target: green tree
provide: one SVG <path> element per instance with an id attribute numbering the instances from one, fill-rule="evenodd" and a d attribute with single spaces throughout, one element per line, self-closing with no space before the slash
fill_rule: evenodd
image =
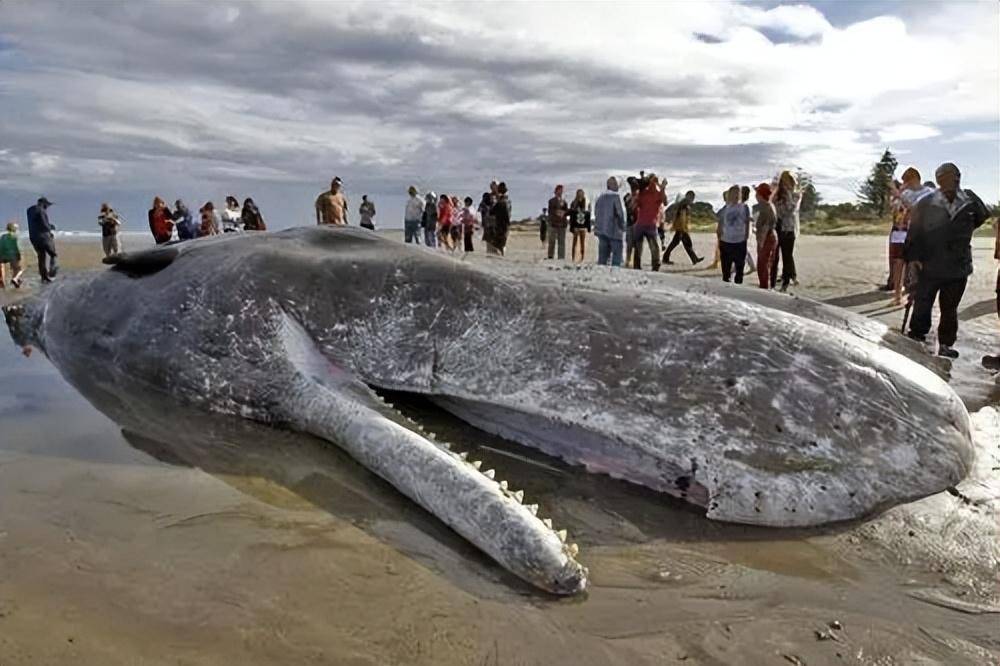
<path id="1" fill-rule="evenodd" d="M 800 214 L 805 219 L 813 219 L 822 200 L 821 196 L 816 189 L 810 173 L 798 168 L 796 172 L 796 178 L 802 193 L 802 197 L 800 207 Z"/>
<path id="2" fill-rule="evenodd" d="M 886 215 L 889 211 L 893 177 L 898 164 L 897 160 L 890 150 L 886 149 L 881 158 L 872 168 L 871 173 L 858 189 L 858 195 L 863 205 L 868 209 L 880 216 Z"/>

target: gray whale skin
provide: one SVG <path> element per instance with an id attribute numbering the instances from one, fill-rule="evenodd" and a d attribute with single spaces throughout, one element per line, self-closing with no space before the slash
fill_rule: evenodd
<path id="1" fill-rule="evenodd" d="M 316 227 L 208 238 L 115 257 L 111 269 L 65 279 L 4 311 L 14 342 L 39 347 L 65 377 L 85 361 L 102 372 L 97 380 L 127 403 L 129 385 L 150 385 L 195 406 L 307 432 L 333 442 L 519 577 L 548 592 L 573 595 L 586 589 L 587 569 L 577 561 L 578 549 L 514 489 L 401 415 L 375 393 L 374 388 L 423 394 L 470 424 L 577 465 L 689 500 L 713 519 L 771 526 L 806 526 L 854 518 L 949 487 L 964 477 L 972 462 L 969 416 L 958 397 L 939 376 L 908 357 L 870 339 L 871 328 L 832 308 L 792 306 L 793 299 L 746 289 L 693 288 L 691 280 L 659 275 L 639 287 L 635 273 L 594 267 L 574 272 L 488 259 L 458 259 L 384 239 L 364 230 Z"/>

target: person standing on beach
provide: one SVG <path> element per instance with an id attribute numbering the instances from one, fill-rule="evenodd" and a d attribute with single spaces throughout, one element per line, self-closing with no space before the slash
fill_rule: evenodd
<path id="1" fill-rule="evenodd" d="M 1000 371 L 1000 355 L 984 355 L 982 359 L 982 365 L 986 368 L 993 371 Z M 1000 261 L 1000 219 L 997 219 L 994 224 L 995 228 L 995 238 L 994 259 Z M 998 317 L 1000 317 L 1000 269 L 998 267 L 996 283 L 996 304 Z"/>
<path id="2" fill-rule="evenodd" d="M 750 218 L 749 233 L 747 240 L 747 252 L 746 256 L 747 272 L 752 273 L 756 272 L 756 260 L 755 262 L 756 253 L 755 226 L 753 222 L 754 218 L 753 211 L 750 207 L 749 200 L 751 189 L 749 186 L 741 186 L 741 201 L 743 205 L 747 206 Z"/>
<path id="3" fill-rule="evenodd" d="M 23 272 L 21 265 L 21 255 L 18 240 L 18 225 L 13 221 L 6 224 L 6 232 L 0 238 L 0 289 L 5 289 L 5 265 L 11 265 L 11 284 L 18 290 L 22 284 L 21 279 Z"/>
<path id="4" fill-rule="evenodd" d="M 548 218 L 548 211 L 547 207 L 542 209 L 541 213 L 538 219 L 539 223 L 539 231 L 540 241 L 543 247 L 545 247 L 547 238 Z"/>
<path id="5" fill-rule="evenodd" d="M 154 198 L 152 207 L 148 212 L 148 218 L 149 226 L 155 242 L 157 245 L 166 243 L 171 240 L 174 228 L 173 215 L 166 205 L 164 200 L 158 196 Z"/>
<path id="6" fill-rule="evenodd" d="M 665 200 L 666 180 L 661 184 L 656 174 L 649 174 L 648 179 L 648 184 L 638 193 L 636 205 L 636 222 L 633 233 L 635 246 L 633 268 L 641 271 L 641 261 L 643 240 L 647 240 L 651 253 L 651 267 L 653 271 L 658 271 L 660 266 L 660 249 L 658 244 L 657 225 L 661 209 Z"/>
<path id="7" fill-rule="evenodd" d="M 760 183 L 756 189 L 757 207 L 758 211 L 755 225 L 756 230 L 757 272 L 760 289 L 771 289 L 771 268 L 775 260 L 774 256 L 777 252 L 778 240 L 776 228 L 777 218 L 774 207 L 770 200 L 772 194 L 770 185 L 766 183 Z"/>
<path id="8" fill-rule="evenodd" d="M 564 187 L 560 184 L 554 188 L 554 195 L 548 202 L 547 258 L 552 260 L 555 256 L 560 260 L 565 260 L 565 246 L 567 223 L 568 205 L 563 197 Z"/>
<path id="9" fill-rule="evenodd" d="M 55 226 L 50 223 L 46 209 L 53 204 L 43 196 L 32 206 L 27 209 L 27 217 L 29 232 L 29 240 L 37 254 L 39 274 L 43 283 L 51 282 L 51 278 L 55 277 L 58 270 L 57 259 L 54 237 Z"/>
<path id="10" fill-rule="evenodd" d="M 340 177 L 336 177 L 331 181 L 330 190 L 322 193 L 318 196 L 315 203 L 317 225 L 326 225 L 343 226 L 348 224 L 348 202 L 342 191 L 342 182 Z"/>
<path id="11" fill-rule="evenodd" d="M 794 257 L 794 248 L 796 239 L 800 233 L 800 217 L 799 212 L 802 196 L 794 176 L 787 170 L 781 173 L 773 200 L 778 220 L 777 225 L 781 266 L 781 291 L 786 291 L 789 285 L 797 286 L 798 282 Z M 772 273 L 776 275 L 776 267 Z"/>
<path id="12" fill-rule="evenodd" d="M 454 212 L 450 197 L 446 194 L 442 194 L 437 205 L 438 237 L 438 245 L 446 249 L 451 250 L 455 249 L 452 243 L 451 231 L 453 212 Z"/>
<path id="13" fill-rule="evenodd" d="M 404 239 L 405 243 L 421 244 L 421 227 L 423 219 L 424 207 L 424 202 L 419 196 L 417 188 L 411 185 L 407 191 L 409 196 L 404 211 Z"/>
<path id="14" fill-rule="evenodd" d="M 582 263 L 585 258 L 586 239 L 591 230 L 591 211 L 583 189 L 578 189 L 568 212 L 569 227 L 573 235 L 571 253 L 573 262 Z M 579 246 L 579 259 L 577 252 Z"/>
<path id="15" fill-rule="evenodd" d="M 437 247 L 436 236 L 437 232 L 438 210 L 436 198 L 434 192 L 428 192 L 425 197 L 425 203 L 422 221 L 424 236 L 424 244 L 428 247 Z"/>
<path id="16" fill-rule="evenodd" d="M 360 226 L 373 231 L 375 230 L 374 218 L 376 214 L 376 210 L 373 202 L 369 201 L 367 195 L 363 195 L 359 210 Z"/>
<path id="17" fill-rule="evenodd" d="M 266 224 L 258 208 L 252 198 L 247 197 L 244 201 L 241 211 L 241 219 L 244 231 L 266 231 Z"/>
<path id="18" fill-rule="evenodd" d="M 478 205 L 479 220 L 483 230 L 484 239 L 492 223 L 491 213 L 494 201 L 494 198 L 491 192 L 484 192 Z"/>
<path id="19" fill-rule="evenodd" d="M 594 224 L 595 232 L 598 238 L 598 264 L 603 266 L 608 264 L 609 258 L 612 266 L 618 267 L 622 266 L 623 240 L 626 228 L 626 215 L 618 193 L 619 185 L 616 178 L 610 177 L 607 181 L 607 190 L 598 197 L 594 205 Z"/>
<path id="20" fill-rule="evenodd" d="M 726 199 L 727 203 L 720 214 L 717 229 L 721 259 L 723 281 L 729 283 L 731 279 L 737 284 L 742 284 L 744 271 L 750 222 L 750 212 L 748 206 L 741 201 L 741 191 L 739 185 L 733 185 L 727 192 Z"/>
<path id="21" fill-rule="evenodd" d="M 497 185 L 497 194 L 496 199 L 490 211 L 492 223 L 490 228 L 484 230 L 483 239 L 487 246 L 486 253 L 503 256 L 507 242 L 511 217 L 511 203 L 508 197 L 507 183 L 502 182 Z"/>
<path id="22" fill-rule="evenodd" d="M 474 202 L 472 197 L 465 197 L 464 202 L 464 206 L 461 211 L 460 218 L 460 223 L 463 235 L 464 247 L 464 252 L 474 252 L 474 246 L 473 241 L 477 218 L 477 213 L 473 206 Z"/>
<path id="23" fill-rule="evenodd" d="M 108 203 L 102 203 L 98 217 L 98 223 L 102 230 L 102 247 L 106 258 L 115 255 L 122 253 L 122 246 L 120 238 L 120 233 L 121 221 L 116 212 L 112 209 Z"/>
<path id="24" fill-rule="evenodd" d="M 961 173 L 954 163 L 943 163 L 935 172 L 938 188 L 934 193 L 921 199 L 912 211 L 904 252 L 904 259 L 913 265 L 918 275 L 908 336 L 923 343 L 930 328 L 934 301 L 938 301 L 940 316 L 938 327 L 938 355 L 954 359 L 960 354 L 953 347 L 957 339 L 958 323 L 958 309 L 973 267 L 971 240 L 973 233 L 989 216 L 985 205 L 973 191 L 959 189 Z"/>
<path id="25" fill-rule="evenodd" d="M 198 237 L 198 228 L 193 221 L 191 212 L 183 201 L 179 199 L 175 201 L 175 209 L 173 215 L 178 237 L 181 241 L 194 239 Z"/>
<path id="26" fill-rule="evenodd" d="M 624 206 L 626 217 L 626 229 L 624 241 L 625 253 L 624 264 L 627 268 L 633 265 L 634 249 L 634 227 L 636 220 L 636 213 L 637 197 L 639 190 L 637 181 L 631 177 L 627 180 L 630 190 L 624 197 Z"/>
<path id="27" fill-rule="evenodd" d="M 696 196 L 694 191 L 688 191 L 683 198 L 677 205 L 673 213 L 672 230 L 674 234 L 670 243 L 664 251 L 663 263 L 668 264 L 674 263 L 669 259 L 671 254 L 678 244 L 683 244 L 684 249 L 693 265 L 703 261 L 702 257 L 697 256 L 693 248 L 693 244 L 690 234 L 690 218 L 691 208 Z"/>

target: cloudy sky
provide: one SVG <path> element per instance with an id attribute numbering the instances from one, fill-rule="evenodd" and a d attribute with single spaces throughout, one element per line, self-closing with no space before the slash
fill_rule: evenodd
<path id="1" fill-rule="evenodd" d="M 953 159 L 982 198 L 996 202 L 1000 180 L 1000 5 L 996 2 L 821 2 L 781 5 L 772 2 L 580 3 L 500 3 L 198 2 L 0 0 L 0 218 L 18 217 L 42 193 L 57 202 L 52 219 L 66 229 L 95 229 L 98 204 L 107 199 L 140 229 L 152 196 L 220 202 L 227 193 L 254 197 L 272 228 L 311 222 L 313 200 L 335 174 L 343 178 L 354 209 L 364 192 L 376 199 L 381 226 L 398 226 L 407 185 L 478 197 L 492 176 L 508 181 L 517 217 L 537 213 L 556 182 L 596 192 L 606 176 L 651 169 L 668 177 L 673 191 L 691 188 L 714 202 L 725 185 L 766 180 L 779 168 L 800 167 L 812 172 L 822 195 L 829 201 L 848 200 L 872 163 L 886 146 L 929 177 L 936 163 Z"/>

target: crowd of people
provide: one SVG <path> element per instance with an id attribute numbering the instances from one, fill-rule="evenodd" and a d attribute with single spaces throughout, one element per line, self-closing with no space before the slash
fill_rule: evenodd
<path id="1" fill-rule="evenodd" d="M 488 254 L 503 255 L 507 244 L 511 217 L 511 206 L 506 182 L 491 181 L 488 191 L 483 193 L 478 206 L 470 195 L 461 200 L 457 195 L 442 194 L 438 196 L 431 190 L 422 197 L 415 185 L 408 188 L 408 198 L 404 211 L 404 242 L 455 251 L 460 248 L 465 252 L 475 252 L 474 238 L 477 230 L 482 230 L 482 238 Z"/>
<path id="2" fill-rule="evenodd" d="M 907 168 L 892 189 L 892 224 L 888 242 L 889 278 L 886 286 L 896 305 L 902 305 L 904 292 L 913 311 L 907 336 L 919 341 L 927 339 L 935 301 L 939 306 L 938 354 L 951 358 L 957 357 L 958 308 L 972 270 L 971 236 L 990 216 L 984 204 L 972 191 L 960 189 L 961 174 L 955 165 L 947 162 L 936 169 L 935 181 L 923 181 L 917 168 Z M 663 264 L 672 264 L 671 254 L 680 244 L 694 266 L 705 260 L 695 252 L 690 230 L 695 193 L 690 190 L 671 203 L 666 195 L 667 180 L 642 172 L 625 180 L 630 190 L 622 197 L 618 178 L 608 178 L 605 190 L 591 203 L 582 188 L 567 202 L 564 185 L 557 185 L 539 219 L 540 237 L 548 259 L 565 260 L 567 231 L 571 236 L 571 260 L 577 264 L 586 261 L 588 235 L 597 236 L 597 264 L 641 270 L 643 253 L 648 246 L 650 268 L 657 272 Z M 794 252 L 800 226 L 802 193 L 793 174 L 785 170 L 772 180 L 753 187 L 733 185 L 723 193 L 724 204 L 716 213 L 714 263 L 725 282 L 742 283 L 747 268 L 756 273 L 759 288 L 784 290 L 798 283 Z M 404 211 L 404 241 L 454 251 L 473 252 L 479 229 L 488 254 L 504 256 L 511 223 L 511 204 L 506 183 L 493 180 L 476 206 L 472 197 L 420 192 L 411 185 Z M 155 197 L 148 213 L 149 228 L 156 244 L 222 234 L 267 230 L 263 217 L 253 200 L 227 196 L 221 213 L 210 200 L 200 208 L 197 222 L 183 200 L 176 200 L 172 211 L 161 197 Z M 37 256 L 41 282 L 50 282 L 58 271 L 54 229 L 48 217 L 49 200 L 43 196 L 27 210 L 29 240 Z M 348 201 L 338 176 L 315 201 L 317 225 L 348 225 Z M 13 287 L 21 287 L 23 272 L 16 222 L 10 222 L 0 239 L 0 288 L 5 288 L 7 266 Z M 106 257 L 122 252 L 121 230 L 126 220 L 105 202 L 97 215 Z M 375 231 L 376 207 L 366 194 L 359 208 L 360 226 Z M 985 357 L 983 362 L 1000 370 L 1000 357 Z M 1000 272 L 997 277 L 998 313 L 1000 309 Z M 1000 260 L 1000 231 L 994 255 Z M 674 235 L 666 244 L 667 229 Z M 748 202 L 753 191 L 756 204 Z"/>

